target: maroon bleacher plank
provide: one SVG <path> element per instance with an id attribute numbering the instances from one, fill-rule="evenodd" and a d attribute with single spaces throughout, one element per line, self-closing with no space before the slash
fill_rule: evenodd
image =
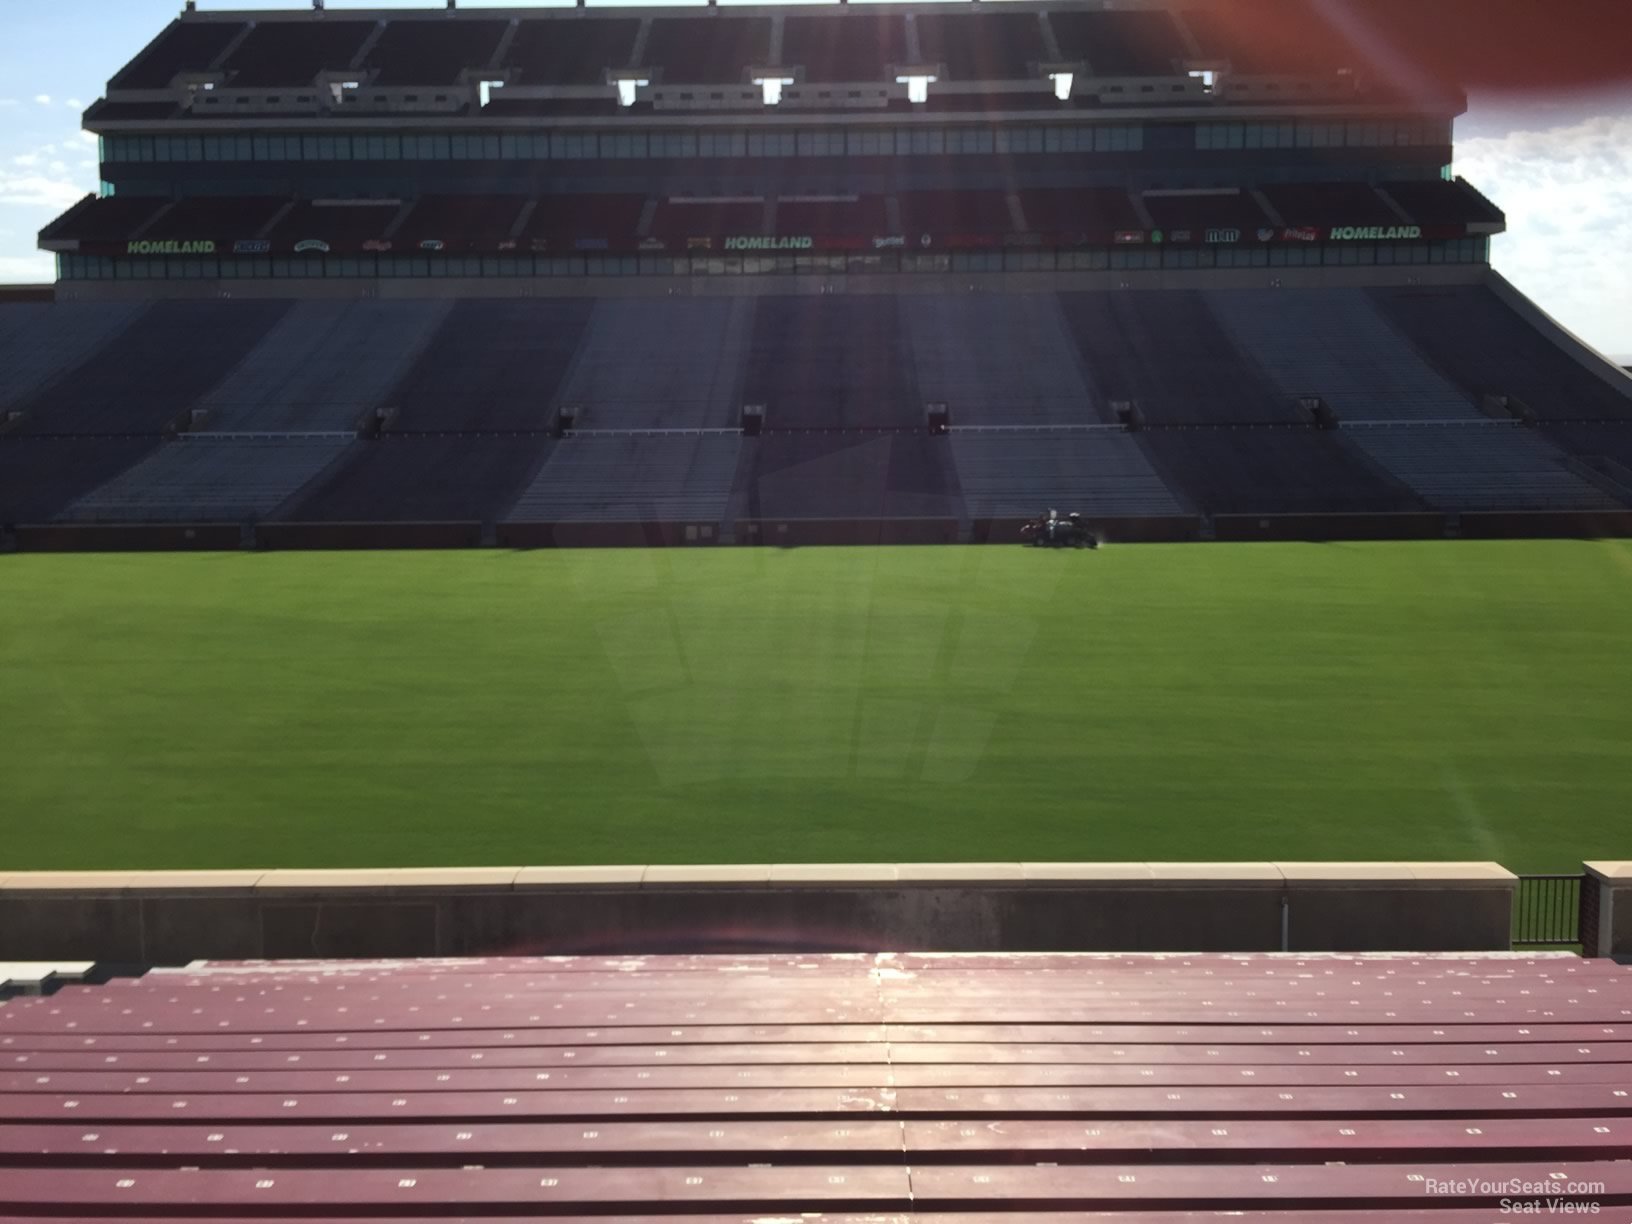
<path id="1" fill-rule="evenodd" d="M 913 1167 L 914 1204 L 947 1210 L 999 1201 L 1010 1208 L 1094 1209 L 1115 1207 L 1228 1209 L 1238 1206 L 1339 1207 L 1371 1203 L 1414 1208 L 1423 1204 L 1494 1207 L 1504 1200 L 1573 1196 L 1581 1186 L 1603 1187 L 1585 1194 L 1582 1200 L 1605 1205 L 1632 1203 L 1632 1166 L 1624 1162 L 1588 1161 L 1488 1165 L 1418 1162 L 1402 1165 L 1319 1165 L 1007 1166 Z"/>
<path id="2" fill-rule="evenodd" d="M 934 1064 L 945 1063 L 1074 1065 L 1078 1064 L 1173 1065 L 1427 1065 L 1632 1062 L 1632 1042 L 1595 1042 L 1589 1045 L 1549 1042 L 1488 1045 L 1477 1043 L 1406 1044 L 1217 1044 L 1078 1044 L 916 1043 L 891 1041 L 888 1060 L 896 1064 Z"/>
<path id="3" fill-rule="evenodd" d="M 934 1212 L 850 1213 L 826 1210 L 814 1213 L 801 1212 L 795 1217 L 782 1217 L 789 1224 L 1222 1224 L 1219 1213 L 1181 1211 L 1045 1212 L 981 1210 L 950 1213 Z M 1510 1224 L 1484 1208 L 1422 1209 L 1373 1207 L 1361 1210 L 1299 1210 L 1295 1224 Z M 696 1214 L 689 1212 L 683 1215 L 549 1215 L 552 1224 L 678 1224 L 765 1224 L 762 1214 Z M 6 1224 L 102 1224 L 107 1216 L 75 1215 L 25 1216 L 9 1214 L 0 1218 Z M 1275 1209 L 1229 1212 L 1227 1224 L 1292 1224 L 1286 1211 Z M 252 1218 L 262 1224 L 355 1224 L 356 1217 L 266 1215 L 258 1212 Z M 242 1224 L 246 1217 L 187 1215 L 190 1224 Z M 420 1224 L 426 1217 L 370 1216 L 371 1224 Z M 1600 1215 L 1605 1224 L 1626 1224 L 1626 1219 Z"/>
<path id="4" fill-rule="evenodd" d="M 1106 1042 L 1120 1044 L 1243 1044 L 1340 1046 L 1382 1044 L 1580 1042 L 1632 1038 L 1632 1025 L 1555 1024 L 1392 1025 L 1258 1025 L 1072 1024 L 963 1023 L 959 1024 L 889 1024 L 885 1029 L 891 1043 L 1067 1043 Z"/>
<path id="5" fill-rule="evenodd" d="M 736 1211 L 797 1209 L 805 1205 L 850 1209 L 902 1210 L 912 1202 L 906 1168 L 853 1166 L 788 1166 L 771 1169 L 688 1168 L 516 1170 L 512 1169 L 286 1170 L 96 1170 L 65 1177 L 55 1170 L 0 1169 L 0 1200 L 15 1210 L 87 1209 L 126 1213 L 184 1206 L 255 1211 L 290 1209 L 374 1213 L 380 1209 L 430 1212 L 531 1210 L 550 1215 L 577 1204 L 604 1211 L 717 1206 Z"/>

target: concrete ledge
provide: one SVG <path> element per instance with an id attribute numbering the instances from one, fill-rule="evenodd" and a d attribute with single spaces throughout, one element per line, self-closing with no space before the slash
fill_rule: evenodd
<path id="1" fill-rule="evenodd" d="M 0 875 L 0 959 L 68 958 L 170 965 L 211 958 L 474 956 L 490 954 L 796 951 L 1486 951 L 1507 949 L 1516 878 L 1495 863 L 976 863 L 591 866 L 186 872 L 49 872 Z M 1598 873 L 1605 892 L 1632 891 L 1632 864 L 1614 864 Z M 1632 918 L 1632 897 L 1617 911 Z"/>

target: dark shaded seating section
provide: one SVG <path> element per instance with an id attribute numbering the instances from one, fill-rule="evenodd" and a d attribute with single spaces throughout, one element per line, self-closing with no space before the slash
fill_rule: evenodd
<path id="1" fill-rule="evenodd" d="M 1349 42 L 1317 14 L 1315 7 L 1301 0 L 1256 0 L 1251 4 L 1223 4 L 1184 11 L 1182 16 L 1205 60 L 1228 60 L 1233 73 L 1252 75 L 1323 75 L 1344 68 L 1364 67 L 1363 59 Z"/>
<path id="2" fill-rule="evenodd" d="M 1503 395 L 1520 398 L 1539 417 L 1561 419 L 1632 419 L 1632 376 L 1622 375 L 1614 385 L 1592 372 L 1534 328 L 1489 289 L 1473 287 L 1381 288 L 1370 291 L 1382 312 L 1435 367 L 1474 396 Z"/>
<path id="3" fill-rule="evenodd" d="M 858 6 L 816 16 L 789 16 L 785 18 L 781 63 L 803 68 L 806 82 L 884 82 L 887 78 L 887 65 L 907 62 L 906 30 L 902 15 L 871 12 Z"/>
<path id="4" fill-rule="evenodd" d="M 924 192 L 900 192 L 897 197 L 903 229 L 906 234 L 1000 234 L 1013 232 L 1018 228 L 1008 206 L 1007 194 L 1000 191 L 928 191 Z"/>
<path id="5" fill-rule="evenodd" d="M 922 57 L 927 63 L 944 65 L 951 80 L 961 81 L 1035 79 L 1035 65 L 1048 58 L 1036 13 L 943 13 L 919 11 L 914 18 Z"/>
<path id="6" fill-rule="evenodd" d="M 548 196 L 540 199 L 521 232 L 521 238 L 532 245 L 543 241 L 552 251 L 558 247 L 570 251 L 579 239 L 632 245 L 647 199 L 644 194 L 568 194 Z"/>
<path id="7" fill-rule="evenodd" d="M 289 201 L 276 197 L 199 197 L 178 201 L 158 218 L 142 235 L 144 239 L 164 240 L 213 239 L 242 239 L 255 237 Z"/>
<path id="8" fill-rule="evenodd" d="M 1172 290 L 1113 293 L 1070 293 L 1059 295 L 1066 322 L 1101 401 L 1135 401 L 1146 421 L 1153 424 L 1206 422 L 1229 423 L 1291 421 L 1299 419 L 1286 397 L 1278 395 L 1259 369 L 1236 348 L 1198 292 Z"/>
<path id="9" fill-rule="evenodd" d="M 548 436 L 387 436 L 353 446 L 349 457 L 331 471 L 281 517 L 293 522 L 443 522 L 496 521 L 532 479 L 553 445 Z"/>
<path id="10" fill-rule="evenodd" d="M 509 240 L 527 199 L 520 196 L 428 195 L 419 199 L 395 234 L 397 241 L 409 249 L 417 248 L 422 242 L 442 242 L 450 249 L 494 250 L 499 243 Z"/>
<path id="11" fill-rule="evenodd" d="M 765 65 L 769 62 L 772 23 L 769 17 L 729 17 L 721 15 L 702 23 L 682 18 L 656 18 L 652 24 L 642 58 L 646 66 L 662 67 L 665 84 L 747 84 L 747 67 Z"/>
<path id="12" fill-rule="evenodd" d="M 1616 422 L 1550 424 L 1541 431 L 1562 450 L 1578 459 L 1594 470 L 1611 478 L 1628 495 L 1632 495 L 1632 419 Z"/>
<path id="13" fill-rule="evenodd" d="M 1261 190 L 1288 226 L 1306 226 L 1371 225 L 1395 226 L 1404 224 L 1370 185 L 1362 183 L 1329 182 L 1321 183 L 1269 185 Z"/>
<path id="14" fill-rule="evenodd" d="M 388 401 L 399 410 L 389 428 L 407 432 L 542 431 L 548 428 L 553 398 L 584 333 L 593 303 L 589 298 L 539 301 L 467 300 L 457 303 Z"/>
<path id="15" fill-rule="evenodd" d="M 194 403 L 239 363 L 263 338 L 291 306 L 287 300 L 159 301 L 86 361 L 21 405 L 28 414 L 22 429 L 29 434 L 159 433 L 185 414 Z"/>
<path id="16" fill-rule="evenodd" d="M 224 62 L 223 68 L 231 74 L 228 84 L 233 88 L 311 85 L 320 72 L 346 70 L 374 28 L 375 22 L 358 20 L 326 20 L 320 21 L 260 22 Z"/>
<path id="17" fill-rule="evenodd" d="M 169 86 L 175 75 L 184 72 L 203 72 L 209 69 L 214 60 L 246 28 L 242 22 L 194 22 L 176 21 L 140 56 L 110 81 L 111 89 L 162 89 Z"/>
<path id="18" fill-rule="evenodd" d="M 508 26 L 504 20 L 418 20 L 400 19 L 391 21 L 366 58 L 363 68 L 379 72 L 372 82 L 382 87 L 451 85 L 457 82 L 462 72 L 487 66 Z"/>
<path id="19" fill-rule="evenodd" d="M 502 64 L 517 71 L 516 84 L 605 85 L 607 70 L 628 67 L 641 23 L 636 19 L 596 15 L 566 19 L 523 20 Z"/>
<path id="20" fill-rule="evenodd" d="M 1170 14 L 1160 11 L 1099 12 L 1055 9 L 1048 14 L 1062 58 L 1067 61 L 1087 61 L 1091 75 L 1103 77 L 1169 75 L 1182 72 L 1181 62 L 1189 53 Z"/>
<path id="21" fill-rule="evenodd" d="M 1085 235 L 1096 241 L 1107 241 L 1112 231 L 1142 228 L 1142 223 L 1127 192 L 1119 188 L 1091 188 L 1087 189 L 1037 189 L 1018 193 L 1029 232 Z"/>
<path id="22" fill-rule="evenodd" d="M 298 202 L 266 236 L 281 247 L 311 239 L 319 240 L 338 247 L 355 248 L 367 241 L 383 239 L 385 232 L 395 219 L 401 207 L 399 202 L 358 200 L 339 203 Z"/>
<path id="23" fill-rule="evenodd" d="M 171 202 L 167 199 L 146 197 L 87 197 L 41 231 L 41 241 L 122 241 L 130 238 L 162 208 Z"/>
<path id="24" fill-rule="evenodd" d="M 776 201 L 775 224 L 777 233 L 783 235 L 841 236 L 870 237 L 888 233 L 888 223 L 883 196 L 859 196 L 852 199 L 782 197 Z"/>
<path id="25" fill-rule="evenodd" d="M 682 243 L 689 237 L 723 238 L 734 235 L 760 235 L 765 233 L 765 203 L 761 200 L 681 200 L 665 199 L 659 203 L 652 224 L 652 235 L 668 243 Z"/>
<path id="26" fill-rule="evenodd" d="M 1418 222 L 1423 225 L 1505 224 L 1505 214 L 1464 180 L 1459 178 L 1451 182 L 1436 179 L 1385 183 L 1380 186 Z"/>
<path id="27" fill-rule="evenodd" d="M 743 403 L 765 403 L 767 429 L 886 427 L 924 427 L 924 408 L 919 398 L 910 347 L 899 314 L 899 301 L 891 296 L 771 297 L 757 300 L 743 383 Z"/>
<path id="28" fill-rule="evenodd" d="M 949 459 L 947 440 L 922 433 L 864 434 L 771 433 L 745 441 L 732 503 L 735 517 L 752 519 L 957 518 L 962 509 Z"/>
<path id="29" fill-rule="evenodd" d="M 1199 510 L 1207 514 L 1366 513 L 1420 510 L 1424 506 L 1405 486 L 1386 479 L 1349 449 L 1337 434 L 1308 428 L 1211 428 L 1146 430 L 1136 436 L 1160 473 Z"/>
<path id="30" fill-rule="evenodd" d="M 161 443 L 157 437 L 35 438 L 0 436 L 0 524 L 48 523 L 81 496 L 135 464 Z"/>
<path id="31" fill-rule="evenodd" d="M 1247 234 L 1271 222 L 1250 193 L 1242 191 L 1173 195 L 1146 192 L 1143 201 L 1157 227 L 1167 230 L 1190 229 L 1198 241 L 1204 236 L 1202 231 L 1213 227 L 1236 228 Z"/>

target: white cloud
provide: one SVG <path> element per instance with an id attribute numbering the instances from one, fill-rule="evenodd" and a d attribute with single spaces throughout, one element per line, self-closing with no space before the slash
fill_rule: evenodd
<path id="1" fill-rule="evenodd" d="M 72 182 L 35 173 L 14 175 L 0 171 L 0 205 L 48 207 L 60 210 L 71 206 L 88 193 L 88 188 Z"/>
<path id="2" fill-rule="evenodd" d="M 38 166 L 41 160 L 40 154 L 36 153 L 28 153 L 14 156 L 12 160 L 15 165 L 21 166 L 27 168 Z"/>
<path id="3" fill-rule="evenodd" d="M 71 110 L 79 110 L 84 108 L 84 104 L 80 99 L 74 98 L 69 98 L 64 101 L 64 105 Z"/>
<path id="4" fill-rule="evenodd" d="M 1493 265 L 1564 326 L 1605 353 L 1622 355 L 1632 351 L 1632 264 L 1632 114 L 1602 115 L 1561 127 L 1462 140 L 1456 148 L 1456 169 L 1507 213 L 1508 233 L 1493 240 Z"/>
<path id="5" fill-rule="evenodd" d="M 47 106 L 52 103 L 52 99 L 50 95 L 46 94 L 39 94 L 34 96 L 34 100 L 38 105 Z"/>
<path id="6" fill-rule="evenodd" d="M 48 253 L 41 252 L 19 256 L 0 256 L 0 283 L 46 283 L 56 280 L 55 259 Z"/>
<path id="7" fill-rule="evenodd" d="M 78 134 L 80 141 L 96 144 L 99 140 L 99 136 L 93 132 L 81 130 Z"/>
<path id="8" fill-rule="evenodd" d="M 0 107 L 14 107 L 20 104 L 16 98 L 0 98 Z"/>

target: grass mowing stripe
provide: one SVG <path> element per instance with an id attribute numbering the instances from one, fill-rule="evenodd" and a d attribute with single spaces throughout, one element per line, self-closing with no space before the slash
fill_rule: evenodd
<path id="1" fill-rule="evenodd" d="M 1632 766 L 1632 564 L 1620 542 L 1454 542 L 1381 544 L 1149 546 L 1049 554 L 1017 547 L 210 555 L 8 556 L 0 569 L 0 869 L 736 861 L 1488 858 L 1525 870 L 1573 869 L 1584 857 L 1626 857 Z"/>

